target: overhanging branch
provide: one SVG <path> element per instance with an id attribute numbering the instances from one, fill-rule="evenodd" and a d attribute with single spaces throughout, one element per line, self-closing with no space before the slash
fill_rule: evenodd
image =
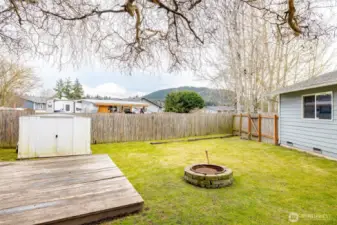
<path id="1" fill-rule="evenodd" d="M 296 11 L 294 4 L 294 0 L 288 0 L 288 23 L 290 27 L 295 33 L 297 35 L 301 34 L 302 32 L 300 28 L 298 26 L 295 15 Z"/>
<path id="2" fill-rule="evenodd" d="M 189 29 L 197 40 L 201 43 L 204 44 L 204 40 L 199 37 L 196 32 L 193 28 L 191 24 L 192 22 L 183 14 L 179 12 L 177 7 L 176 6 L 176 10 L 172 9 L 166 5 L 164 4 L 159 0 L 149 0 L 149 1 L 153 2 L 157 2 L 156 3 L 159 7 L 163 8 L 168 12 L 178 16 L 182 18 L 186 23 Z"/>
<path id="3" fill-rule="evenodd" d="M 93 10 L 89 13 L 84 14 L 80 16 L 76 16 L 72 17 L 64 16 L 63 15 L 40 8 L 41 12 L 45 13 L 45 14 L 54 16 L 59 18 L 63 20 L 70 21 L 82 20 L 86 18 L 107 13 L 121 13 L 126 12 L 125 9 L 116 10 L 112 9 L 104 10 L 99 10 L 95 9 Z"/>

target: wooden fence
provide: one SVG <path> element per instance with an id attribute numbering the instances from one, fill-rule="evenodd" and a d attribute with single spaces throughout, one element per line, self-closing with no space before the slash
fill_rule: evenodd
<path id="1" fill-rule="evenodd" d="M 15 147 L 18 140 L 19 131 L 18 126 L 19 128 L 19 119 L 17 119 L 21 116 L 30 115 L 34 113 L 34 111 L 25 110 L 23 111 L 11 110 L 5 111 L 1 110 L 0 113 L 0 147 Z"/>
<path id="2" fill-rule="evenodd" d="M 278 144 L 278 115 L 244 114 L 240 114 L 238 115 L 233 115 L 233 134 L 246 138 L 250 140 L 256 140 L 260 142 L 263 141 L 263 142 L 272 143 L 276 145 Z"/>
<path id="3" fill-rule="evenodd" d="M 149 114 L 111 114 L 100 113 L 96 114 L 80 114 L 78 115 L 92 117 L 91 133 L 92 143 L 106 143 L 117 142 L 138 141 L 159 140 L 212 134 L 231 133 L 232 131 L 233 118 L 232 114 L 218 113 L 214 114 L 208 113 L 202 114 L 198 113 L 194 114 L 179 114 L 171 113 Z M 18 117 L 32 113 L 23 111 L 0 111 L 0 147 L 12 147 L 16 146 L 18 139 L 18 132 L 19 128 Z"/>

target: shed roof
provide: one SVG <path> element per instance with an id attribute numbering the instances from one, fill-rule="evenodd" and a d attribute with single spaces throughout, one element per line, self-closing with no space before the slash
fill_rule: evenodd
<path id="1" fill-rule="evenodd" d="M 149 104 L 141 102 L 133 101 L 114 100 L 104 100 L 88 99 L 84 99 L 81 101 L 90 102 L 98 106 L 100 105 L 103 106 L 103 105 L 107 106 L 114 105 L 124 105 L 141 106 L 149 106 Z"/>
<path id="2" fill-rule="evenodd" d="M 20 116 L 20 118 L 23 117 L 32 117 L 49 118 L 72 118 L 79 117 L 83 117 L 85 116 L 77 115 L 70 114 L 64 113 L 37 113 L 39 114 L 34 114 L 30 115 Z"/>
<path id="3" fill-rule="evenodd" d="M 276 95 L 281 94 L 298 91 L 315 88 L 333 85 L 337 84 L 337 71 L 333 71 L 319 76 L 313 77 L 304 81 L 288 86 L 283 88 L 277 89 L 277 90 L 270 93 L 269 95 Z"/>

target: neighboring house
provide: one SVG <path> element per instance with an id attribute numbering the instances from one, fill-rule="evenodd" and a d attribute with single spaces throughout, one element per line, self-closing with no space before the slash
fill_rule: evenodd
<path id="1" fill-rule="evenodd" d="M 139 113 L 141 109 L 145 109 L 145 112 L 148 106 L 149 108 L 149 104 L 147 103 L 136 101 L 113 100 L 104 100 L 86 99 L 82 99 L 82 112 L 85 113 L 98 113 L 96 112 L 103 113 L 129 113 L 137 111 Z"/>
<path id="2" fill-rule="evenodd" d="M 332 157 L 337 158 L 337 70 L 293 85 L 288 87 L 283 88 L 271 93 L 271 95 L 279 95 L 279 142 L 281 145 L 316 153 Z"/>
<path id="3" fill-rule="evenodd" d="M 110 100 L 104 100 L 88 99 L 72 100 L 68 100 L 63 98 L 61 99 L 51 99 L 47 101 L 47 112 L 52 113 L 56 112 L 59 113 L 98 113 L 96 112 L 104 113 L 123 112 L 130 113 L 136 111 L 140 112 L 140 109 L 146 109 L 150 104 L 136 101 Z"/>
<path id="4" fill-rule="evenodd" d="M 143 102 L 149 104 L 148 108 L 147 106 L 147 111 L 145 112 L 150 113 L 156 113 L 163 112 L 164 110 L 163 105 L 160 103 L 162 102 L 150 100 L 146 98 L 141 98 L 141 102 Z"/>
<path id="5" fill-rule="evenodd" d="M 46 109 L 47 98 L 31 96 L 21 96 L 22 101 L 20 101 L 19 105 L 16 105 L 16 107 L 20 107 L 29 109 L 45 111 Z"/>
<path id="6" fill-rule="evenodd" d="M 81 100 L 70 100 L 63 98 L 61 99 L 51 99 L 47 101 L 47 110 L 45 110 L 49 113 L 55 113 L 53 112 L 60 113 L 81 113 L 82 111 L 82 105 Z"/>

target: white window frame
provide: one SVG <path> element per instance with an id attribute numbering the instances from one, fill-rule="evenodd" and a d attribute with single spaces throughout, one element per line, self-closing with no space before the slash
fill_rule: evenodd
<path id="1" fill-rule="evenodd" d="M 301 109 L 302 113 L 302 119 L 309 120 L 319 120 L 328 121 L 332 121 L 334 117 L 333 110 L 334 110 L 333 92 L 331 91 L 326 91 L 328 92 L 324 92 L 314 93 L 302 95 Z M 316 96 L 319 95 L 323 95 L 325 94 L 330 94 L 331 96 L 331 119 L 323 119 L 317 118 L 316 100 Z M 315 118 L 304 118 L 304 97 L 306 97 L 307 96 L 315 96 Z"/>

